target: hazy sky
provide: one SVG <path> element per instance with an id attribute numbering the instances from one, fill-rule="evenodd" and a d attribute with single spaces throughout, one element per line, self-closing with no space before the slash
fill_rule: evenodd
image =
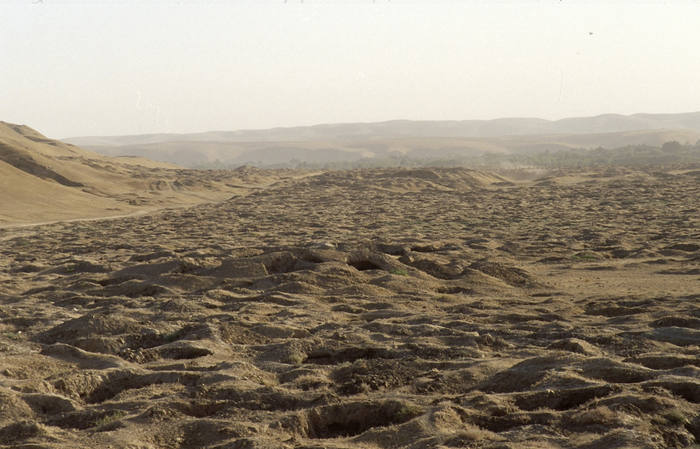
<path id="1" fill-rule="evenodd" d="M 299 0 L 255 2 L 193 1 L 120 1 L 0 0 L 0 121 L 26 124 L 53 138 L 88 135 L 114 135 L 164 132 L 181 133 L 399 119 L 428 120 L 491 119 L 505 117 L 536 117 L 550 119 L 608 113 L 671 113 L 700 111 L 700 2 L 574 2 L 570 1 L 444 2 L 382 0 L 328 1 Z"/>

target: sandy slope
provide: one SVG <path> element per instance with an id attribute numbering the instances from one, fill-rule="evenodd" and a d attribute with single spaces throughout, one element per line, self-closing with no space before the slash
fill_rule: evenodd
<path id="1" fill-rule="evenodd" d="M 226 199 L 232 195 L 250 191 L 270 184 L 283 174 L 262 175 L 243 170 L 228 172 L 187 170 L 174 165 L 154 162 L 140 157 L 108 157 L 57 141 L 48 139 L 29 127 L 0 122 L 0 226 L 70 219 L 122 215 L 160 208 L 195 204 Z"/>
<path id="2" fill-rule="evenodd" d="M 309 175 L 248 170 L 235 176 L 278 181 L 222 202 L 126 218 L 0 230 L 0 443 L 10 447 L 217 448 L 660 448 L 692 446 L 700 434 L 700 310 L 698 306 L 700 255 L 698 165 L 669 167 L 611 167 L 489 173 L 462 169 L 364 170 Z"/>

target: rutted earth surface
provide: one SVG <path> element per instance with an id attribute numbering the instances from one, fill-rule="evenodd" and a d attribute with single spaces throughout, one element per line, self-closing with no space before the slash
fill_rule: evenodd
<path id="1" fill-rule="evenodd" d="M 366 170 L 324 173 L 300 179 L 282 179 L 266 188 L 219 203 L 125 218 L 0 229 L 0 444 L 10 447 L 217 448 L 423 448 L 446 447 L 499 448 L 659 448 L 692 446 L 700 436 L 700 234 L 698 223 L 700 165 L 486 173 L 466 169 Z"/>

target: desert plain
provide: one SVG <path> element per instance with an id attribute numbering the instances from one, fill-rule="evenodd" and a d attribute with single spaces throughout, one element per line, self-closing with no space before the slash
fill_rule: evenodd
<path id="1" fill-rule="evenodd" d="M 693 447 L 700 436 L 700 164 L 497 169 L 450 168 L 330 170 L 262 170 L 250 167 L 221 171 L 198 171 L 133 159 L 101 156 L 46 138 L 28 128 L 4 124 L 0 173 L 6 181 L 0 197 L 0 446 L 16 448 L 572 448 L 648 448 Z"/>

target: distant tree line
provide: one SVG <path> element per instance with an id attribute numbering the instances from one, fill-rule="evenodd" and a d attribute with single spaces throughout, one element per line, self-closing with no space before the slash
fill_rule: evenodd
<path id="1" fill-rule="evenodd" d="M 636 164 L 667 164 L 700 161 L 700 140 L 694 144 L 682 144 L 676 141 L 666 142 L 662 146 L 638 145 L 631 145 L 610 149 L 599 147 L 594 149 L 576 148 L 567 150 L 551 151 L 547 150 L 539 153 L 505 154 L 487 152 L 478 156 L 466 156 L 447 158 L 392 156 L 384 158 L 366 158 L 348 161 L 315 162 L 292 160 L 286 163 L 269 164 L 253 161 L 243 164 L 264 168 L 295 168 L 318 169 L 348 169 L 390 167 L 434 167 L 438 166 L 449 167 L 453 166 L 474 167 L 498 167 L 502 168 L 528 166 L 544 167 L 559 166 L 631 165 Z M 216 163 L 200 165 L 193 167 L 203 169 L 232 169 L 239 165 L 229 165 L 216 161 Z"/>

